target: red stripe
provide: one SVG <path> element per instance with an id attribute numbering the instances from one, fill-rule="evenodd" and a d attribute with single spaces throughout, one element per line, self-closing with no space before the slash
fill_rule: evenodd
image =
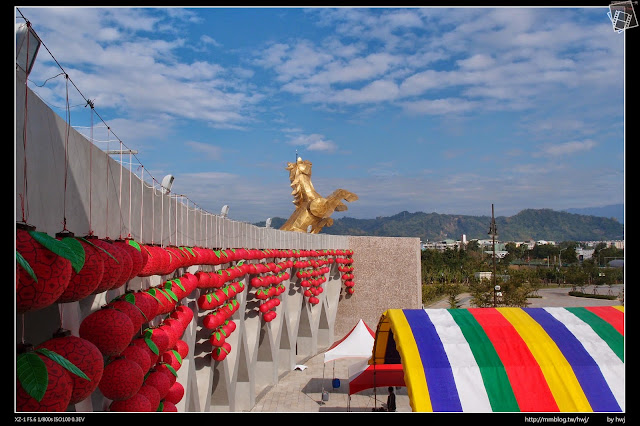
<path id="1" fill-rule="evenodd" d="M 510 322 L 496 308 L 470 308 L 468 309 L 484 330 L 492 344 L 504 366 L 521 412 L 544 411 L 542 412 L 558 412 L 559 408 L 554 398 L 542 372 L 538 364 L 525 343 Z"/>
<path id="2" fill-rule="evenodd" d="M 379 387 L 397 386 L 402 387 L 406 387 L 404 376 L 403 368 L 402 364 L 379 364 L 375 366 L 370 365 L 359 375 L 352 378 L 349 382 L 349 395 L 354 394 L 370 388 Z"/>
<path id="3" fill-rule="evenodd" d="M 595 314 L 602 319 L 613 326 L 620 334 L 624 336 L 624 312 L 621 311 L 611 306 L 598 306 L 596 307 L 586 307 L 587 310 Z"/>

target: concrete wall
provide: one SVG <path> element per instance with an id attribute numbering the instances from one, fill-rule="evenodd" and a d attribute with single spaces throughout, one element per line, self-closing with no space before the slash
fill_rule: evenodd
<path id="1" fill-rule="evenodd" d="M 348 296 L 335 263 L 327 274 L 319 304 L 311 306 L 303 296 L 294 268 L 291 272 L 292 278 L 284 283 L 289 290 L 281 295 L 276 319 L 267 324 L 256 311 L 258 301 L 244 277 L 246 290 L 235 297 L 241 308 L 232 316 L 238 327 L 231 337 L 232 352 L 222 363 L 212 360 L 208 331 L 202 328 L 203 312 L 198 312 L 196 301 L 202 292 L 198 288 L 180 302 L 194 310 L 195 318 L 181 339 L 189 344 L 189 354 L 178 372 L 178 380 L 185 388 L 185 396 L 178 406 L 178 411 L 245 411 L 251 409 L 261 392 L 298 364 L 325 349 L 351 329 L 361 317 L 374 329 L 381 314 L 388 308 L 420 308 L 420 248 L 418 238 L 376 238 L 308 234 L 255 227 L 198 209 L 181 199 L 162 192 L 157 182 L 150 182 L 130 171 L 73 129 L 24 85 L 24 76 L 18 73 L 16 77 L 15 206 L 16 223 L 25 222 L 50 235 L 66 230 L 78 236 L 94 235 L 100 238 L 116 239 L 130 236 L 140 243 L 218 248 L 298 249 L 352 249 L 356 293 Z M 165 276 L 135 277 L 124 287 L 90 296 L 77 302 L 58 304 L 16 316 L 16 343 L 25 341 L 36 345 L 50 338 L 59 327 L 67 329 L 77 336 L 80 323 L 85 317 L 128 289 L 134 291 L 147 289 L 188 272 L 226 268 L 232 265 L 194 265 Z M 96 390 L 93 395 L 68 410 L 87 412 L 108 410 L 109 401 Z M 158 317 L 148 324 L 158 325 Z M 25 99 L 28 107 L 25 115 Z"/>

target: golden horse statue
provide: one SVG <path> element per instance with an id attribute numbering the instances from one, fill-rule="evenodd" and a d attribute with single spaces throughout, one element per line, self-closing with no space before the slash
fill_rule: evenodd
<path id="1" fill-rule="evenodd" d="M 324 226 L 332 226 L 334 221 L 330 217 L 334 211 L 347 211 L 347 207 L 341 200 L 345 200 L 349 202 L 357 200 L 358 196 L 352 192 L 342 189 L 337 189 L 328 197 L 324 198 L 315 190 L 311 180 L 312 163 L 307 160 L 303 161 L 299 156 L 295 163 L 288 162 L 286 168 L 289 172 L 293 196 L 296 209 L 287 221 L 282 225 L 281 230 L 302 232 L 319 233 Z M 311 226 L 310 232 L 307 230 Z"/>

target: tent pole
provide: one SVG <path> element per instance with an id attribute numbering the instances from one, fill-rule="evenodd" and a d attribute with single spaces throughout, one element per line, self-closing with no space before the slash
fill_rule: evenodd
<path id="1" fill-rule="evenodd" d="M 377 347 L 378 337 L 380 330 L 380 321 L 379 321 L 377 326 L 376 333 L 374 340 L 373 355 L 373 375 L 374 397 L 374 411 L 377 407 L 377 400 L 376 377 L 376 369 Z"/>
<path id="2" fill-rule="evenodd" d="M 323 363 L 323 374 L 322 383 L 321 400 L 321 405 L 323 402 L 324 391 L 324 387 L 325 369 L 326 363 Z"/>

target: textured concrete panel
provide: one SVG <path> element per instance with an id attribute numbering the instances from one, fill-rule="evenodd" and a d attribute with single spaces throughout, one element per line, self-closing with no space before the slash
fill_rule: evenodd
<path id="1" fill-rule="evenodd" d="M 353 259 L 355 290 L 354 295 L 348 295 L 343 287 L 335 327 L 336 338 L 341 338 L 361 319 L 375 331 L 379 318 L 385 310 L 399 308 L 410 309 L 422 307 L 421 294 L 420 238 L 390 237 L 361 237 L 349 236 L 349 247 L 353 252 Z"/>

